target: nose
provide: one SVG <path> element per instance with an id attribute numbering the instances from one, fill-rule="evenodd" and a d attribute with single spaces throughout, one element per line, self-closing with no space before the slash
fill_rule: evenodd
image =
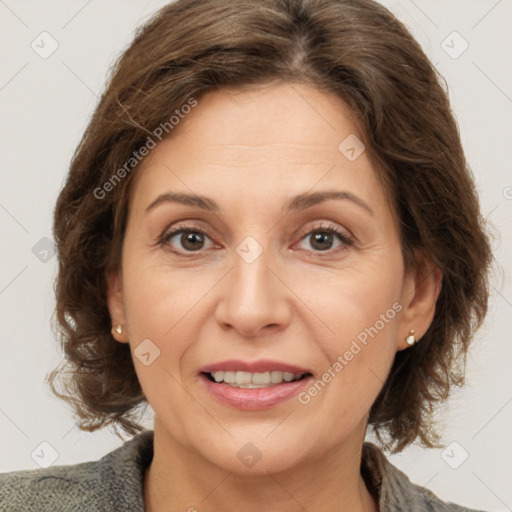
<path id="1" fill-rule="evenodd" d="M 243 258 L 243 252 L 234 254 L 233 267 L 224 280 L 221 290 L 222 297 L 216 309 L 215 318 L 222 328 L 228 330 L 236 330 L 240 335 L 248 338 L 261 337 L 277 332 L 286 328 L 290 321 L 292 312 L 291 301 L 293 294 L 286 284 L 286 279 L 279 267 L 269 256 L 269 250 L 265 250 L 253 261 Z"/>

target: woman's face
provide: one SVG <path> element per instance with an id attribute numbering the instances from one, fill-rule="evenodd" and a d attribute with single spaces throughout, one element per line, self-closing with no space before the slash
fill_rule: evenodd
<path id="1" fill-rule="evenodd" d="M 109 279 L 109 306 L 114 325 L 122 323 L 128 335 L 116 339 L 130 343 L 139 380 L 164 434 L 193 454 L 235 473 L 265 473 L 291 468 L 360 444 L 364 437 L 368 412 L 385 381 L 397 350 L 405 347 L 403 339 L 411 328 L 424 332 L 429 322 L 413 324 L 414 278 L 404 273 L 397 220 L 391 210 L 382 185 L 370 163 L 348 107 L 337 97 L 304 85 L 273 84 L 244 91 L 217 90 L 199 98 L 197 106 L 174 127 L 171 138 L 161 141 L 142 164 L 131 192 L 129 214 L 122 255 L 122 273 Z M 171 200 L 173 194 L 190 197 L 185 201 Z M 286 382 L 302 374 L 300 381 Z"/>

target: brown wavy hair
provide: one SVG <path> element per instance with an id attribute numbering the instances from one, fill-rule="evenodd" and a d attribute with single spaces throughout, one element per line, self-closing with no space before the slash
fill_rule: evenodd
<path id="1" fill-rule="evenodd" d="M 352 108 L 360 124 L 369 155 L 401 220 L 402 251 L 406 265 L 411 264 L 412 248 L 422 248 L 442 273 L 442 285 L 433 321 L 419 344 L 397 353 L 387 380 L 369 413 L 369 423 L 383 447 L 396 453 L 417 439 L 425 447 L 440 446 L 433 419 L 436 406 L 448 398 L 451 387 L 463 385 L 467 347 L 487 312 L 489 270 L 492 262 L 489 239 L 443 81 L 411 34 L 386 8 L 370 0 L 178 0 L 163 8 L 137 30 L 133 41 L 112 66 L 105 89 L 73 157 L 67 179 L 57 201 L 54 216 L 54 231 L 59 267 L 55 286 L 57 331 L 65 358 L 46 378 L 54 394 L 72 404 L 80 429 L 91 431 L 109 425 L 133 435 L 143 430 L 136 417 L 147 402 L 136 375 L 129 345 L 116 342 L 111 335 L 111 323 L 106 298 L 106 274 L 118 267 L 126 224 L 129 192 L 137 167 L 110 186 L 105 185 L 147 141 L 157 127 L 193 98 L 198 102 L 204 92 L 223 87 L 242 88 L 278 80 L 312 85 L 323 91 L 335 93 Z M 57 377 L 64 388 L 64 394 L 55 389 Z"/>

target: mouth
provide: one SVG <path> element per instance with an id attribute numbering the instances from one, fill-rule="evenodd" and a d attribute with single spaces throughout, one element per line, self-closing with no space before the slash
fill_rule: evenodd
<path id="1" fill-rule="evenodd" d="M 313 374 L 308 369 L 278 361 L 268 360 L 269 359 L 250 362 L 239 360 L 224 361 L 201 368 L 199 374 L 200 380 L 211 397 L 226 405 L 244 410 L 258 410 L 269 409 L 282 404 L 296 395 L 308 385 L 313 378 Z"/>
<path id="2" fill-rule="evenodd" d="M 257 389 L 277 386 L 283 383 L 289 383 L 301 380 L 312 375 L 310 372 L 295 373 L 279 371 L 256 372 L 238 371 L 222 371 L 218 370 L 213 372 L 201 372 L 206 378 L 212 382 L 223 384 L 237 388 Z"/>

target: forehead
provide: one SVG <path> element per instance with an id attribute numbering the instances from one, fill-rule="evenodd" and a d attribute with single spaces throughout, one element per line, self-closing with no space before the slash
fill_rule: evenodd
<path id="1" fill-rule="evenodd" d="M 356 134 L 362 138 L 356 125 L 357 119 L 346 103 L 335 94 L 323 92 L 311 85 L 274 82 L 269 84 L 260 84 L 242 89 L 224 88 L 208 92 L 199 98 L 197 107 L 182 120 L 177 130 L 173 130 L 173 136 L 179 136 L 192 128 L 197 135 L 221 145 L 247 145 L 285 143 L 301 144 L 306 149 L 321 141 L 324 146 L 337 147 L 337 141 L 344 131 Z"/>
<path id="2" fill-rule="evenodd" d="M 146 203 L 165 188 L 186 192 L 209 195 L 212 190 L 226 195 L 229 189 L 236 198 L 243 194 L 247 201 L 252 197 L 267 197 L 270 189 L 276 202 L 311 189 L 342 187 L 371 200 L 384 199 L 385 193 L 365 151 L 362 141 L 363 137 L 354 115 L 346 103 L 337 96 L 320 91 L 311 85 L 278 83 L 241 90 L 226 88 L 207 93 L 198 98 L 197 106 L 181 119 L 168 138 L 157 144 L 136 172 L 136 181 L 132 189 L 132 198 Z"/>

